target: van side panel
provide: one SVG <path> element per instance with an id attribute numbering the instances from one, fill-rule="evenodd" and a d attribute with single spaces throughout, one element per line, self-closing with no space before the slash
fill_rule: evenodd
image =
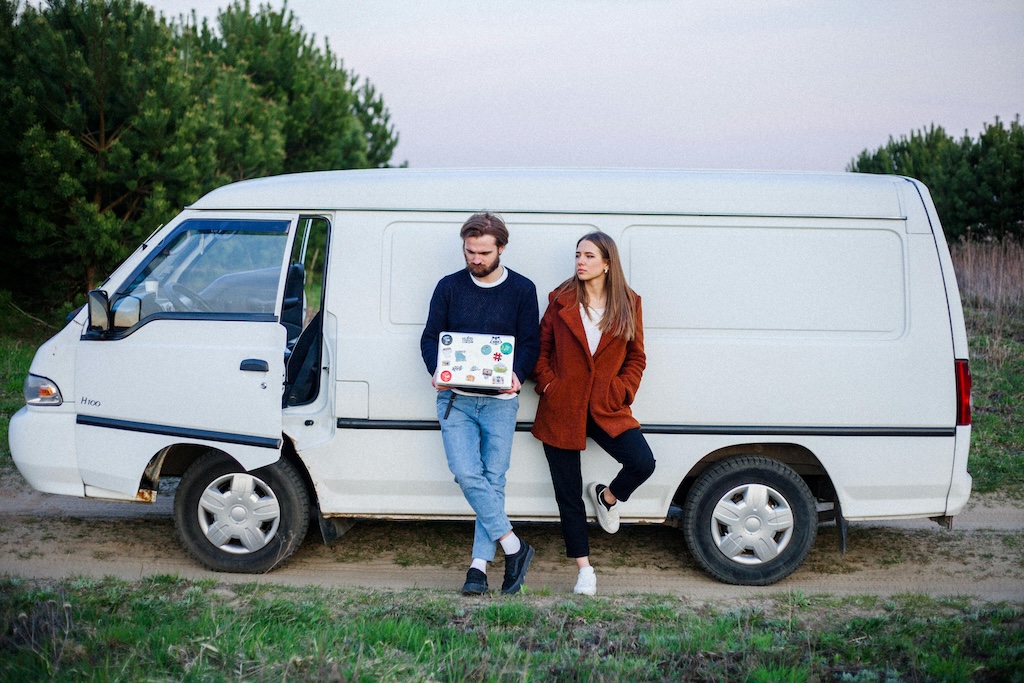
<path id="1" fill-rule="evenodd" d="M 819 442 L 810 438 L 803 442 L 824 464 L 836 488 L 844 516 L 849 520 L 878 518 L 925 517 L 943 514 L 949 483 L 956 437 L 876 437 L 866 438 L 848 437 L 840 440 L 833 438 Z"/>
<path id="2" fill-rule="evenodd" d="M 746 439 L 766 431 L 791 435 L 786 440 L 810 450 L 832 478 L 844 512 L 849 518 L 925 514 L 943 509 L 954 456 L 955 391 L 949 321 L 931 235 L 906 235 L 902 221 L 796 220 L 752 220 L 746 223 L 720 221 L 671 227 L 629 226 L 619 243 L 629 250 L 631 283 L 644 295 L 648 369 L 634 407 L 644 426 L 678 423 L 682 441 L 688 433 L 711 429 Z"/>
<path id="3" fill-rule="evenodd" d="M 954 422 L 947 399 L 953 387 L 944 363 L 951 355 L 948 343 L 935 343 L 934 336 L 949 328 L 942 309 L 922 299 L 937 271 L 921 272 L 929 263 L 929 253 L 914 253 L 900 223 L 826 221 L 790 228 L 767 226 L 629 228 L 621 241 L 628 247 L 632 283 L 644 297 L 648 368 L 635 408 L 644 411 L 646 422 L 745 427 L 889 428 L 948 427 Z"/>
<path id="4" fill-rule="evenodd" d="M 421 519 L 433 517 L 471 519 L 474 515 L 448 469 L 439 431 L 350 429 L 340 428 L 334 443 L 314 447 L 302 452 L 303 460 L 315 475 L 313 479 L 323 513 L 327 515 Z M 630 500 L 627 520 L 657 523 L 663 522 L 684 473 L 708 451 L 698 452 L 702 447 L 724 443 L 724 439 L 694 438 L 692 449 L 678 450 L 678 437 L 654 434 L 647 437 L 658 459 L 659 469 Z M 518 432 L 514 440 L 514 455 L 507 475 L 506 504 L 509 517 L 539 521 L 557 521 L 558 515 L 542 445 L 527 432 Z M 619 465 L 595 451 L 582 462 L 584 481 L 611 481 Z"/>
<path id="5" fill-rule="evenodd" d="M 505 213 L 512 237 L 501 262 L 535 281 L 543 312 L 547 292 L 572 273 L 572 256 L 577 238 L 596 227 L 616 238 L 631 283 L 644 299 L 648 367 L 633 410 L 649 434 L 659 465 L 654 477 L 630 500 L 632 519 L 663 519 L 676 487 L 709 454 L 741 444 L 792 444 L 811 451 L 834 481 L 845 514 L 852 518 L 938 515 L 945 510 L 954 453 L 955 392 L 949 317 L 931 234 L 907 234 L 904 221 L 895 219 L 525 215 Z M 436 395 L 420 358 L 418 340 L 436 280 L 464 266 L 457 232 L 465 215 L 438 213 L 337 212 L 328 299 L 339 321 L 336 373 L 339 427 L 333 444 L 301 452 L 311 469 L 325 513 L 421 517 L 472 514 L 447 470 L 435 410 Z M 543 520 L 557 516 L 541 446 L 524 431 L 517 436 L 508 492 L 510 514 Z M 584 460 L 585 477 L 601 478 L 615 472 L 614 462 L 597 454 Z M 521 396 L 519 421 L 528 426 L 536 410 L 535 386 L 528 381 Z"/>
<path id="6" fill-rule="evenodd" d="M 297 443 L 301 457 L 308 467 L 324 513 L 390 517 L 472 517 L 473 513 L 447 467 L 435 408 L 436 394 L 420 356 L 419 341 L 433 288 L 441 277 L 465 267 L 458 233 L 466 214 L 427 213 L 337 212 L 333 218 L 332 266 L 328 276 L 327 306 L 338 321 L 335 367 L 335 417 L 339 425 L 332 442 L 306 448 Z M 505 265 L 534 279 L 545 307 L 547 292 L 571 265 L 575 241 L 592 226 L 575 221 L 564 231 L 538 218 L 515 223 L 513 238 L 501 259 Z M 558 517 L 542 447 L 527 431 L 518 433 L 515 440 L 515 455 L 508 477 L 509 511 L 518 516 L 552 520 Z M 531 422 L 537 405 L 532 382 L 520 395 L 519 421 Z M 663 520 L 667 505 L 652 514 Z"/>

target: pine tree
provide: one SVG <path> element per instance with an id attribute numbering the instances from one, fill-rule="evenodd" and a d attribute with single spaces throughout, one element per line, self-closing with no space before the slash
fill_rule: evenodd
<path id="1" fill-rule="evenodd" d="M 1019 116 L 1006 129 L 997 116 L 994 124 L 987 124 L 976 141 L 966 133 L 960 141 L 955 140 L 940 127 L 932 126 L 926 131 L 915 131 L 897 140 L 891 137 L 886 145 L 873 152 L 865 150 L 848 165 L 848 170 L 857 172 L 896 174 L 915 178 L 928 185 L 947 236 L 951 238 L 1007 238 L 1024 239 L 1024 133 Z"/>
<path id="2" fill-rule="evenodd" d="M 0 193 L 0 236 L 8 247 L 0 252 L 0 288 L 44 308 L 84 296 L 150 232 L 209 190 L 232 181 L 284 172 L 386 166 L 397 141 L 386 107 L 372 86 L 343 69 L 340 59 L 305 33 L 292 13 L 263 7 L 251 14 L 249 4 L 236 2 L 218 15 L 219 33 L 194 20 L 171 24 L 139 0 L 50 0 L 41 8 L 11 0 L 0 0 Z"/>

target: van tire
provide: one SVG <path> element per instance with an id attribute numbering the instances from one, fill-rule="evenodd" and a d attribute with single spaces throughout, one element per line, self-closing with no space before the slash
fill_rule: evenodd
<path id="1" fill-rule="evenodd" d="M 174 518 L 179 537 L 188 554 L 200 564 L 213 571 L 240 573 L 265 573 L 283 562 L 299 548 L 308 529 L 310 516 L 309 499 L 301 476 L 292 464 L 283 459 L 265 467 L 247 472 L 233 459 L 218 451 L 211 451 L 191 464 L 181 478 L 175 497 Z"/>
<path id="2" fill-rule="evenodd" d="M 772 459 L 756 456 L 742 456 L 719 462 L 704 472 L 695 482 L 684 505 L 683 528 L 687 545 L 696 562 L 711 576 L 725 583 L 741 585 L 769 585 L 786 577 L 802 564 L 814 543 L 817 531 L 817 516 L 815 500 L 803 479 L 790 467 Z"/>

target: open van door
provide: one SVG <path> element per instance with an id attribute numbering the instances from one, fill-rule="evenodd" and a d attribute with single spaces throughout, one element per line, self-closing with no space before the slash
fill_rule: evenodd
<path id="1" fill-rule="evenodd" d="M 183 443 L 222 450 L 248 471 L 278 461 L 281 445 L 281 413 L 287 334 L 281 318 L 290 242 L 298 216 L 283 214 L 194 214 L 187 216 L 150 248 L 154 251 L 112 292 L 91 292 L 89 321 L 77 349 L 75 385 L 77 457 L 86 495 L 110 498 L 136 498 L 146 465 L 166 447 Z"/>

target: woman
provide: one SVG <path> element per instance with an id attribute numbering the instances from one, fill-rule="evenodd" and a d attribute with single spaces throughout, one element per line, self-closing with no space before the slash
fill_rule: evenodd
<path id="1" fill-rule="evenodd" d="M 600 524 L 608 534 L 618 531 L 620 506 L 654 471 L 655 459 L 629 407 L 638 389 L 645 365 L 640 297 L 626 284 L 616 245 L 608 235 L 596 231 L 579 239 L 576 251 L 576 274 L 549 294 L 549 305 L 540 323 L 540 356 L 533 373 L 540 399 L 532 434 L 543 442 L 555 492 L 568 557 L 575 558 L 580 572 L 573 593 L 589 595 L 596 594 L 596 577 L 590 561 L 580 456 L 589 436 L 623 466 L 610 484 L 591 482 L 587 490 Z"/>

